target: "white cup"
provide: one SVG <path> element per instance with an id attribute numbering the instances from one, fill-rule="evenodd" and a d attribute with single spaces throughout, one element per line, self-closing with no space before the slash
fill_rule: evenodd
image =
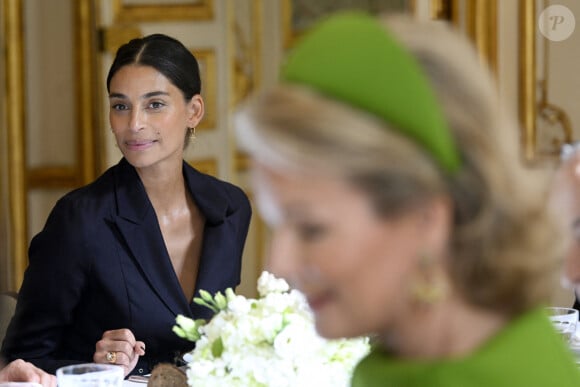
<path id="1" fill-rule="evenodd" d="M 67 366 L 57 369 L 56 375 L 57 379 L 57 383 L 59 387 L 123 387 L 124 371 L 121 366 L 106 364 L 86 363 Z"/>
<path id="2" fill-rule="evenodd" d="M 579 314 L 578 310 L 572 308 L 562 307 L 547 307 L 546 310 L 551 321 L 557 332 L 560 333 L 567 343 L 570 343 L 576 331 L 577 323 L 578 325 Z"/>

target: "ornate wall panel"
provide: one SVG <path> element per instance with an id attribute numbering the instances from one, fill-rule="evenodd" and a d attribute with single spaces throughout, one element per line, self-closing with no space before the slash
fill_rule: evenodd
<path id="1" fill-rule="evenodd" d="M 230 112 L 235 111 L 237 105 L 254 92 L 257 92 L 262 84 L 262 66 L 273 66 L 278 65 L 262 56 L 263 39 L 271 38 L 270 34 L 264 32 L 263 0 L 228 0 L 228 25 L 230 88 Z M 249 180 L 249 167 L 247 158 L 237 150 L 232 133 L 232 171 L 233 181 L 245 190 L 252 204 L 253 210 L 252 220 L 243 258 L 242 282 L 239 289 L 239 293 L 252 297 L 256 297 L 256 282 L 259 275 L 264 268 L 265 260 L 266 228 L 256 208 Z M 231 126 L 231 114 L 229 124 Z"/>
<path id="2" fill-rule="evenodd" d="M 520 119 L 522 126 L 522 143 L 524 158 L 530 164 L 553 164 L 557 161 L 561 144 L 580 139 L 580 114 L 577 107 L 580 100 L 580 80 L 577 75 L 577 70 L 580 65 L 580 33 L 571 24 L 573 16 L 580 17 L 580 2 L 573 0 L 554 1 L 542 0 L 519 0 L 520 32 L 519 39 L 520 61 L 519 65 Z M 542 19 L 543 11 L 556 4 L 567 8 L 573 14 L 562 13 L 558 10 Z M 545 36 L 540 31 L 540 22 L 548 22 L 558 20 L 558 24 L 552 24 L 547 27 L 549 31 Z M 571 26 L 571 33 L 561 40 L 555 40 L 560 29 L 564 31 Z"/>
<path id="3" fill-rule="evenodd" d="M 27 246 L 32 235 L 39 231 L 38 224 L 43 223 L 47 213 L 54 203 L 51 197 L 53 190 L 69 189 L 93 180 L 96 172 L 93 134 L 97 115 L 93 103 L 91 90 L 94 71 L 94 14 L 91 0 L 59 0 L 48 2 L 37 0 L 5 0 L 3 4 L 6 36 L 6 100 L 10 102 L 6 111 L 6 139 L 8 170 L 8 189 L 6 201 L 9 209 L 8 235 L 10 239 L 5 250 L 10 262 L 10 288 L 17 291 L 27 262 Z"/>
<path id="4" fill-rule="evenodd" d="M 333 12 L 343 9 L 360 9 L 374 13 L 389 12 L 412 12 L 414 5 L 414 1 L 404 0 L 328 0 L 321 1 L 299 0 L 282 0 L 282 22 L 284 45 L 287 48 L 291 46 L 295 39 L 308 29 L 315 21 Z"/>
<path id="5" fill-rule="evenodd" d="M 216 58 L 214 49 L 191 49 L 192 52 L 198 60 L 202 85 L 202 94 L 204 98 L 205 106 L 205 112 L 203 120 L 200 123 L 198 129 L 211 129 L 216 127 L 216 110 L 218 105 L 217 92 Z"/>
<path id="6" fill-rule="evenodd" d="M 116 22 L 126 22 L 133 23 L 138 22 L 157 21 L 196 20 L 207 20 L 212 19 L 214 15 L 213 0 L 116 0 L 112 0 L 114 9 L 114 18 Z"/>

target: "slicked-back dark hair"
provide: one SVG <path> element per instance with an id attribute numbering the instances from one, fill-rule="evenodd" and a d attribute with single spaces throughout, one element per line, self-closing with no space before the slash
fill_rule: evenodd
<path id="1" fill-rule="evenodd" d="M 153 34 L 140 38 L 132 39 L 117 50 L 115 58 L 111 66 L 108 74 L 106 83 L 108 93 L 111 80 L 118 70 L 127 65 L 135 64 L 140 65 L 151 66 L 168 78 L 172 84 L 181 90 L 186 100 L 190 100 L 195 95 L 201 93 L 201 83 L 198 62 L 192 53 L 179 41 L 169 36 L 162 34 Z"/>

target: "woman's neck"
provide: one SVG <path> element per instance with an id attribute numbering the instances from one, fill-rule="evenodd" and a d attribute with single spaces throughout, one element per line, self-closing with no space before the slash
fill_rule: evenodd
<path id="1" fill-rule="evenodd" d="M 171 213 L 185 205 L 187 199 L 185 183 L 182 170 L 181 164 L 173 168 L 156 168 L 138 169 L 138 173 L 150 200 L 157 213 Z"/>
<path id="2" fill-rule="evenodd" d="M 381 341 L 388 351 L 402 358 L 413 359 L 426 359 L 459 358 L 474 352 L 501 330 L 507 322 L 507 318 L 501 314 L 472 306 L 457 298 L 450 298 L 437 304 L 431 305 L 425 305 L 414 309 L 392 327 L 387 334 L 381 336 Z"/>

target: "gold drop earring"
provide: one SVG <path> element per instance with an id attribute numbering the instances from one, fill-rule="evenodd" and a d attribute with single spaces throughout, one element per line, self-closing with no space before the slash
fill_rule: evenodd
<path id="1" fill-rule="evenodd" d="M 443 300 L 448 295 L 448 284 L 441 274 L 437 274 L 434 260 L 423 253 L 419 261 L 419 272 L 417 277 L 412 281 L 411 288 L 411 293 L 414 300 L 419 304 L 428 306 L 433 305 Z"/>

